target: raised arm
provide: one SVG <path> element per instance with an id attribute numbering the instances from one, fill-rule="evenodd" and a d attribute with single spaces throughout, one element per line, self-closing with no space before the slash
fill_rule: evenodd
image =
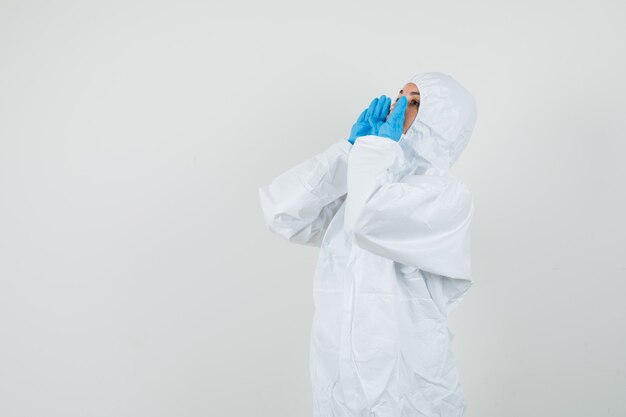
<path id="1" fill-rule="evenodd" d="M 428 175 L 411 175 L 401 178 L 394 177 L 394 168 L 404 162 L 403 152 L 398 143 L 388 138 L 373 136 L 365 136 L 356 141 L 349 158 L 348 179 L 348 197 L 346 203 L 346 229 L 354 235 L 355 243 L 373 253 L 431 273 L 457 279 L 471 280 L 470 257 L 470 240 L 469 229 L 474 209 L 471 195 L 467 187 L 458 178 Z"/>
<path id="2" fill-rule="evenodd" d="M 268 185 L 259 188 L 260 198 L 266 225 L 270 231 L 292 242 L 312 246 L 320 246 L 324 233 L 335 214 L 346 198 L 347 186 L 346 180 L 348 156 L 353 145 L 346 140 L 341 140 L 334 143 L 324 151 L 280 174 Z"/>

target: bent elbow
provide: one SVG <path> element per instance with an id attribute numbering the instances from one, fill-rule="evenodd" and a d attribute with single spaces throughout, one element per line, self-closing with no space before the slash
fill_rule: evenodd
<path id="1" fill-rule="evenodd" d="M 312 225 L 308 224 L 303 225 L 287 221 L 275 220 L 281 217 L 279 215 L 270 221 L 266 221 L 266 226 L 271 232 L 285 240 L 294 243 L 310 246 L 320 246 L 320 232 L 313 229 Z"/>
<path id="2" fill-rule="evenodd" d="M 361 215 L 350 229 L 354 242 L 358 247 L 376 255 L 384 257 L 389 259 L 396 260 L 397 256 L 393 252 L 390 245 L 384 244 L 384 237 L 380 236 L 377 237 L 375 231 L 370 227 L 371 225 Z"/>

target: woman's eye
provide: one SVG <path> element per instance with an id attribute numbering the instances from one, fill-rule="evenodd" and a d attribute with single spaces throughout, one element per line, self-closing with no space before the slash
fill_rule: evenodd
<path id="1" fill-rule="evenodd" d="M 414 100 L 414 101 L 411 102 L 412 105 L 419 105 L 419 102 Z M 396 102 L 401 98 L 399 97 L 397 98 L 396 98 L 395 102 Z"/>

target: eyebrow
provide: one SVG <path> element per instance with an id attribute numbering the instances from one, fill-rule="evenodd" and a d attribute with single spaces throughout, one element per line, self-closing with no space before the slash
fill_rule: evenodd
<path id="1" fill-rule="evenodd" d="M 420 95 L 420 93 L 418 92 L 411 92 L 410 95 Z M 403 90 L 400 90 L 400 93 L 403 93 Z"/>

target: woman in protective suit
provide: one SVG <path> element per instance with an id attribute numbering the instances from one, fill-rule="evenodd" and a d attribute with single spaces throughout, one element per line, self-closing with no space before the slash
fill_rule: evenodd
<path id="1" fill-rule="evenodd" d="M 467 144 L 477 119 L 475 98 L 451 76 L 438 72 L 416 74 L 404 85 L 393 105 L 388 97 L 375 98 L 359 117 L 348 140 L 337 141 L 321 153 L 284 172 L 259 190 L 265 222 L 269 230 L 292 242 L 321 248 L 313 282 L 315 310 L 310 339 L 310 367 L 315 417 L 458 417 L 464 414 L 466 404 L 451 346 L 453 335 L 447 324 L 447 317 L 472 285 L 470 266 L 470 224 L 474 209 L 472 198 L 467 186 L 448 171 Z"/>

